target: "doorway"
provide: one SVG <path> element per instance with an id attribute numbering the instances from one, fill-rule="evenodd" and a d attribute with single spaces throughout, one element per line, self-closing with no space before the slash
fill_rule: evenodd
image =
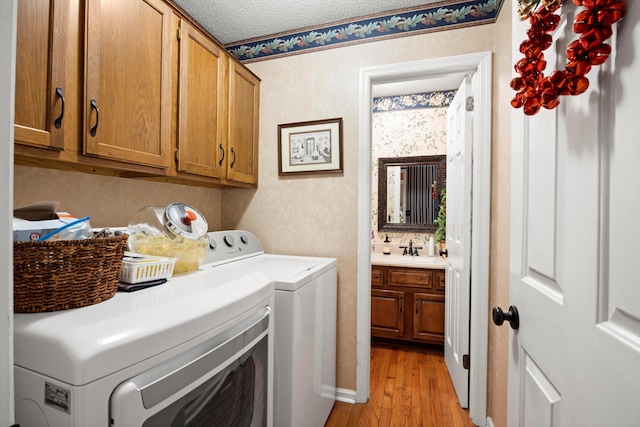
<path id="1" fill-rule="evenodd" d="M 488 273 L 490 185 L 491 133 L 491 52 L 471 54 L 360 69 L 359 115 L 359 175 L 358 198 L 358 252 L 357 275 L 358 279 L 357 326 L 356 403 L 366 402 L 369 396 L 370 334 L 371 250 L 370 246 L 371 178 L 371 117 L 372 87 L 379 84 L 422 79 L 454 73 L 476 73 L 478 83 L 473 87 L 475 109 L 474 146 L 472 239 L 474 245 L 471 263 L 471 286 L 473 290 L 471 302 L 471 321 L 469 414 L 476 425 L 485 425 L 486 415 L 488 304 Z"/>

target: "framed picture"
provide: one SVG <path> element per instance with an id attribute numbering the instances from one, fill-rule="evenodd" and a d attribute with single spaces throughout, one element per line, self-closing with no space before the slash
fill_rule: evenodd
<path id="1" fill-rule="evenodd" d="M 278 125 L 278 139 L 279 175 L 319 173 L 330 173 L 343 172 L 342 145 L 342 118 L 321 120 Z"/>

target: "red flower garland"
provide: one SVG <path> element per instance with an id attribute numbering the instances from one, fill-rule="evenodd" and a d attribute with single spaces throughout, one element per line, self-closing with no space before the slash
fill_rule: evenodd
<path id="1" fill-rule="evenodd" d="M 547 77 L 543 73 L 546 67 L 543 51 L 549 48 L 553 42 L 551 34 L 557 27 L 560 21 L 560 16 L 554 13 L 560 8 L 563 0 L 546 2 L 529 16 L 531 26 L 527 33 L 528 38 L 522 42 L 519 51 L 525 55 L 515 65 L 515 70 L 520 76 L 513 79 L 510 85 L 517 92 L 510 104 L 515 108 L 523 107 L 525 115 L 535 115 L 541 107 L 552 109 L 559 105 L 559 95 L 578 95 L 586 91 L 590 83 L 585 76 L 594 65 L 601 65 L 607 60 L 611 51 L 610 45 L 603 43 L 612 36 L 612 25 L 626 14 L 626 3 L 620 0 L 572 0 L 577 5 L 586 8 L 575 16 L 572 30 L 580 35 L 579 39 L 570 43 L 566 49 L 567 63 L 564 71 L 555 70 Z"/>

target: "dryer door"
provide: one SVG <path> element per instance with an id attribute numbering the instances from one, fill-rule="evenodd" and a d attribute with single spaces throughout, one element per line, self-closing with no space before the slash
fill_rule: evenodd
<path id="1" fill-rule="evenodd" d="M 114 391 L 110 400 L 110 414 L 113 426 L 171 427 L 225 425 L 261 427 L 271 425 L 268 421 L 268 385 L 269 341 L 268 336 L 270 316 L 267 308 L 264 317 L 239 333 L 222 341 L 217 337 L 141 374 L 122 383 Z"/>

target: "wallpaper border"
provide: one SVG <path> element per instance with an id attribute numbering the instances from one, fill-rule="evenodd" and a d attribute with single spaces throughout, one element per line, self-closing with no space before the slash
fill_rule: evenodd
<path id="1" fill-rule="evenodd" d="M 355 21 L 346 21 L 335 23 L 312 29 L 299 30 L 275 35 L 269 37 L 236 42 L 225 45 L 225 49 L 236 58 L 245 63 L 342 46 L 384 39 L 491 23 L 495 22 L 504 0 L 473 0 L 456 3 L 409 9 L 391 14 L 370 17 Z"/>
<path id="2" fill-rule="evenodd" d="M 427 108 L 448 107 L 451 103 L 457 91 L 458 90 L 448 90 L 444 91 L 435 91 L 406 95 L 377 97 L 373 98 L 373 112 L 383 112 L 403 110 L 414 109 Z"/>

